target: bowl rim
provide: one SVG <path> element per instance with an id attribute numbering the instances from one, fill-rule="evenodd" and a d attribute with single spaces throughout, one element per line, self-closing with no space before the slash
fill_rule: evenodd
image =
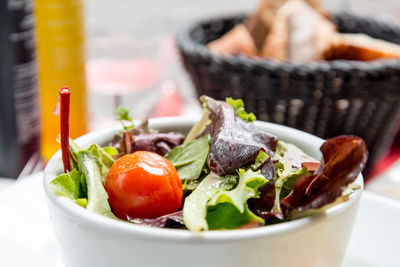
<path id="1" fill-rule="evenodd" d="M 48 201 L 48 207 L 51 205 L 55 206 L 57 210 L 72 218 L 82 224 L 89 225 L 93 230 L 106 231 L 114 235 L 127 237 L 142 238 L 163 241 L 185 242 L 189 241 L 204 242 L 214 242 L 239 241 L 241 240 L 263 238 L 288 233 L 320 223 L 325 220 L 336 216 L 342 213 L 357 203 L 361 196 L 363 187 L 363 181 L 362 174 L 359 175 L 356 181 L 362 188 L 351 194 L 348 201 L 336 205 L 328 208 L 325 212 L 307 217 L 283 223 L 248 229 L 209 231 L 195 233 L 187 230 L 159 228 L 137 225 L 120 220 L 112 219 L 89 211 L 73 202 L 65 197 L 56 196 L 48 187 L 49 182 L 61 171 L 61 151 L 59 150 L 51 158 L 45 168 L 44 173 L 43 186 Z M 189 127 L 197 121 L 197 118 L 189 117 L 169 117 L 165 118 L 149 119 L 149 128 L 163 128 L 172 126 L 177 127 Z M 307 138 L 318 144 L 322 144 L 323 139 L 299 130 L 285 126 L 267 122 L 255 121 L 256 126 L 268 128 L 274 132 L 286 131 L 297 136 L 296 139 Z M 120 130 L 120 127 L 116 127 L 86 134 L 76 139 L 77 143 L 83 146 L 93 144 L 93 139 L 101 139 L 103 143 L 107 140 L 110 140 L 116 131 Z M 51 216 L 52 209 L 49 210 Z"/>

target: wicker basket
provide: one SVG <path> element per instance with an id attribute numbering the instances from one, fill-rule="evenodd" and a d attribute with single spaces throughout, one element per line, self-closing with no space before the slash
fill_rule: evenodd
<path id="1" fill-rule="evenodd" d="M 296 64 L 238 56 L 225 57 L 210 52 L 204 45 L 210 41 L 218 38 L 245 18 L 241 16 L 211 19 L 184 26 L 178 33 L 177 41 L 183 63 L 190 75 L 197 91 L 198 95 L 208 95 L 220 100 L 230 96 L 243 99 L 248 111 L 255 113 L 258 119 L 286 125 L 326 138 L 344 134 L 352 134 L 362 137 L 368 145 L 370 155 L 366 173 L 370 170 L 376 160 L 388 150 L 394 138 L 400 119 L 400 90 L 398 86 L 400 78 L 400 60 L 379 60 L 371 62 L 363 62 L 339 60 L 328 62 L 317 62 Z M 333 17 L 340 31 L 351 33 L 359 32 L 400 44 L 400 28 L 368 19 L 346 14 L 339 14 Z"/>

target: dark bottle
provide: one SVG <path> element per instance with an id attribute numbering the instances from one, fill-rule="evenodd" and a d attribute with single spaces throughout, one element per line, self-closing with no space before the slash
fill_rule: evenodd
<path id="1" fill-rule="evenodd" d="M 34 20 L 33 13 L 33 4 L 32 0 L 0 0 L 0 177 L 17 177 L 29 159 L 33 156 L 37 156 L 39 152 L 40 138 L 39 110 L 37 80 L 37 69 L 35 55 Z"/>

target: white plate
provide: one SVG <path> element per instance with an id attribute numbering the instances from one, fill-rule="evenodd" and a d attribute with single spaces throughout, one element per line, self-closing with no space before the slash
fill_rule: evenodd
<path id="1" fill-rule="evenodd" d="M 42 172 L 28 177 L 24 178 L 0 193 L 0 266 L 17 267 L 27 266 L 34 267 L 63 267 L 60 257 L 60 249 L 48 217 L 48 212 L 42 185 Z M 371 193 L 365 192 L 362 197 L 360 208 L 355 227 L 348 251 L 342 267 L 365 267 L 380 266 L 391 267 L 399 266 L 400 262 L 398 259 L 400 234 L 400 202 Z"/>

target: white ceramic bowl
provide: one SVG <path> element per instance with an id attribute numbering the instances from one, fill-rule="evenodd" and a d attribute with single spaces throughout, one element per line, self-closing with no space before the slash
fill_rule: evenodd
<path id="1" fill-rule="evenodd" d="M 360 189 L 350 196 L 350 200 L 328 209 L 326 213 L 285 223 L 251 229 L 201 232 L 203 233 L 193 233 L 185 230 L 150 228 L 107 218 L 90 212 L 65 198 L 56 196 L 48 187 L 49 182 L 58 174 L 62 172 L 61 154 L 59 150 L 51 159 L 47 165 L 44 174 L 44 185 L 51 219 L 61 247 L 63 260 L 67 267 L 133 266 L 148 267 L 170 266 L 177 267 L 226 267 L 281 266 L 285 267 L 296 266 L 340 266 L 351 235 L 361 193 Z M 294 143 L 313 157 L 320 158 L 319 146 L 323 143 L 322 139 L 294 129 L 265 122 L 255 122 L 258 127 L 275 135 L 285 141 Z M 164 131 L 179 131 L 186 133 L 197 120 L 187 118 L 166 118 L 150 120 L 150 127 Z M 112 129 L 88 134 L 76 140 L 83 147 L 94 143 L 104 145 L 111 139 L 116 130 Z M 356 181 L 363 186 L 361 174 Z"/>

